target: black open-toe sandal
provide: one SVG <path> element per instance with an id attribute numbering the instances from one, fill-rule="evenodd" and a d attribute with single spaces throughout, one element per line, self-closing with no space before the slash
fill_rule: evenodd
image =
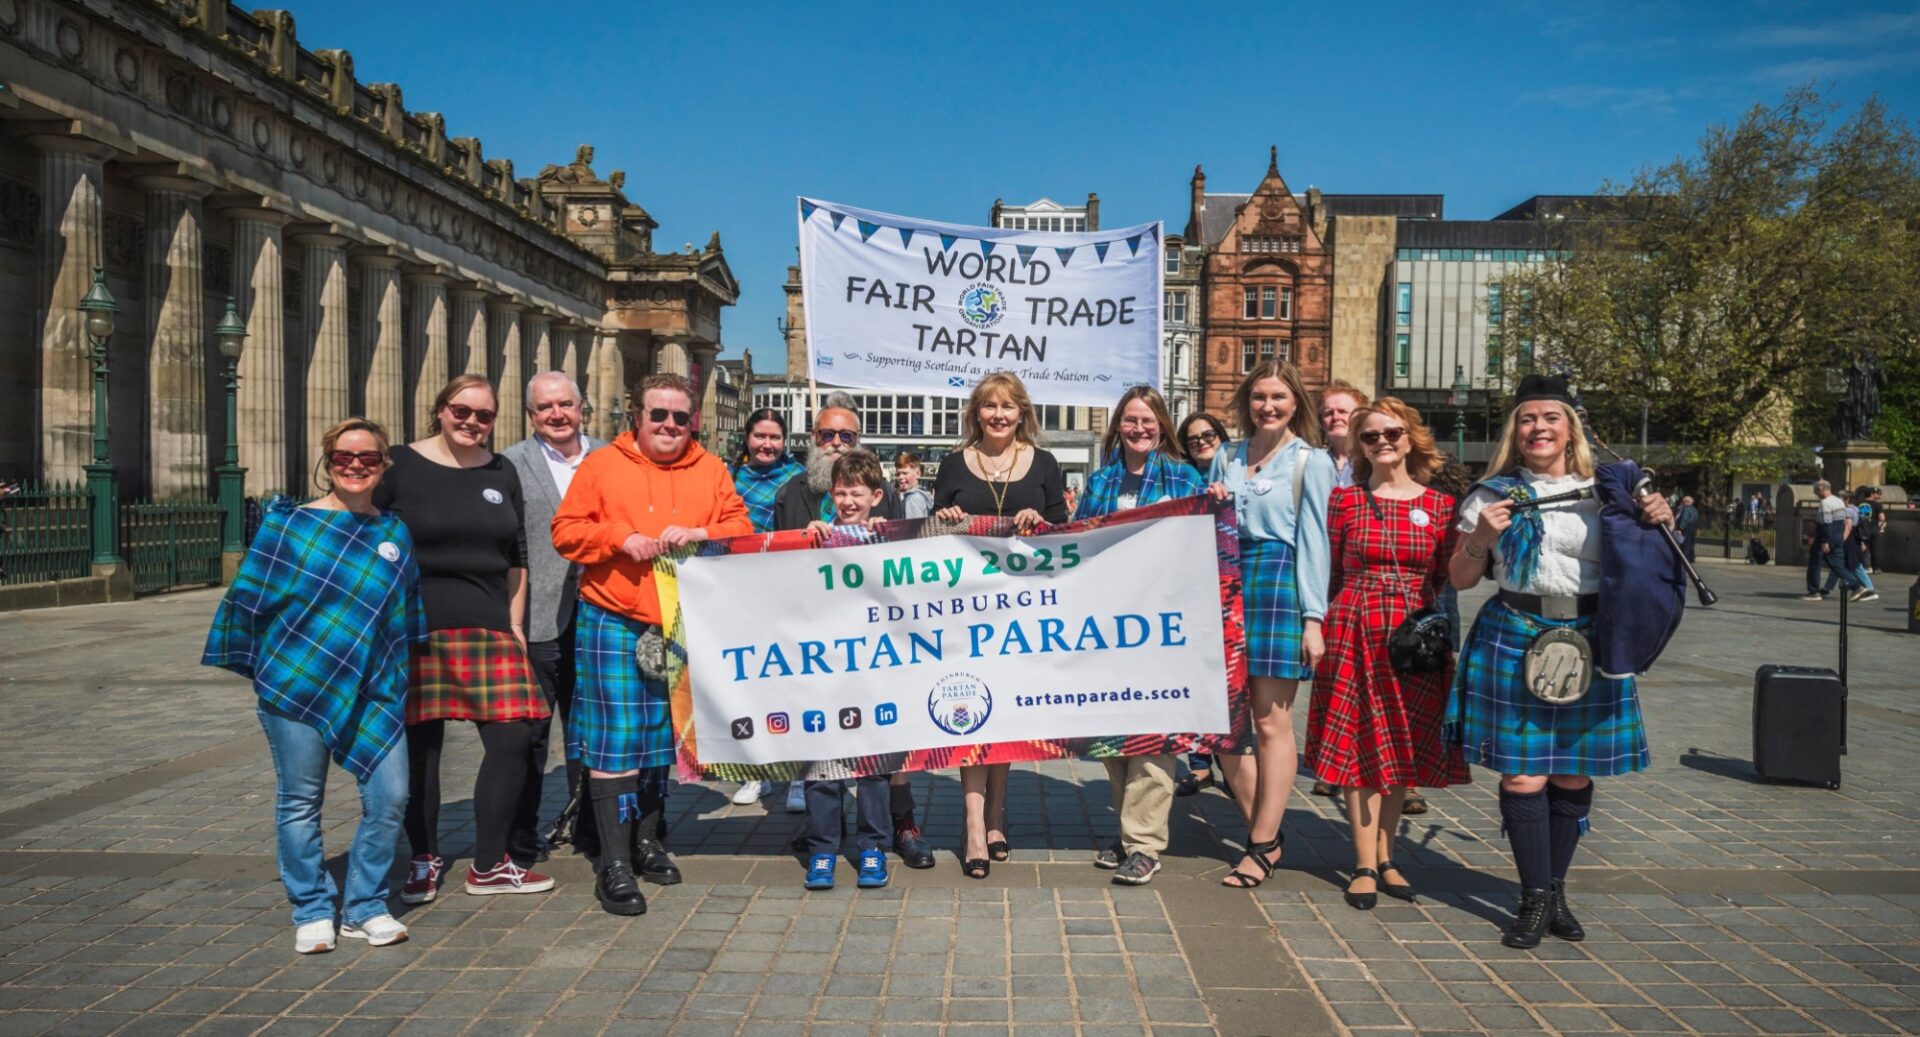
<path id="1" fill-rule="evenodd" d="M 987 849 L 989 857 L 993 862 L 1004 862 L 1010 860 L 1010 843 L 1004 839 L 988 842 Z"/>
<path id="2" fill-rule="evenodd" d="M 971 879 L 986 879 L 990 874 L 990 862 L 986 859 L 969 859 L 964 862 L 962 874 Z"/>
<path id="3" fill-rule="evenodd" d="M 1268 859 L 1267 854 L 1284 848 L 1284 838 L 1283 834 L 1270 841 L 1252 844 L 1247 850 L 1247 857 L 1255 862 L 1262 870 L 1262 874 L 1256 878 L 1236 870 L 1231 872 L 1221 880 L 1221 885 L 1228 888 L 1248 890 L 1258 887 L 1273 874 L 1277 862 Z"/>
<path id="4" fill-rule="evenodd" d="M 1377 889 L 1382 886 L 1377 870 L 1369 868 L 1355 868 L 1343 896 L 1347 904 L 1357 910 L 1366 911 L 1373 910 L 1377 903 L 1377 892 L 1357 893 L 1353 892 L 1351 887 L 1353 882 L 1363 877 L 1373 879 Z"/>
<path id="5" fill-rule="evenodd" d="M 1384 881 L 1383 875 L 1389 871 L 1400 872 L 1404 879 L 1404 872 L 1392 860 L 1380 862 L 1376 879 L 1379 891 L 1390 897 L 1409 903 L 1414 903 L 1418 892 L 1410 883 L 1389 884 Z"/>

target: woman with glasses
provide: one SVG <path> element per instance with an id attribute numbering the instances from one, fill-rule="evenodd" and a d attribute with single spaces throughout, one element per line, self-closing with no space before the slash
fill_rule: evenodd
<path id="1" fill-rule="evenodd" d="M 1231 445 L 1224 422 L 1209 412 L 1197 411 L 1188 415 L 1180 424 L 1175 441 L 1183 448 L 1189 464 L 1204 480 L 1210 471 L 1213 458 L 1220 449 Z M 1180 797 L 1194 796 L 1216 778 L 1211 754 L 1193 752 L 1187 756 L 1188 774 L 1175 785 L 1174 795 Z"/>
<path id="2" fill-rule="evenodd" d="M 433 900 L 439 892 L 445 861 L 439 852 L 440 762 L 447 720 L 474 722 L 485 750 L 472 793 L 475 837 L 464 889 L 474 895 L 544 892 L 554 887 L 553 879 L 526 869 L 508 855 L 508 838 L 529 772 L 537 725 L 551 714 L 526 653 L 527 558 L 522 487 L 514 465 L 487 448 L 498 409 L 495 392 L 485 377 L 465 373 L 449 382 L 435 400 L 425 439 L 392 450 L 392 468 L 378 489 L 376 503 L 399 516 L 410 530 L 418 552 L 430 642 L 413 655 L 407 709 L 410 793 L 405 825 L 413 856 L 401 900 L 412 905 Z"/>
<path id="3" fill-rule="evenodd" d="M 1038 446 L 1039 420 L 1023 382 L 1010 371 L 988 373 L 973 389 L 962 414 L 963 439 L 958 450 L 940 464 L 934 490 L 935 517 L 944 522 L 963 522 L 975 515 L 1014 518 L 1017 531 L 1024 535 L 1043 523 L 1058 524 L 1066 522 L 1065 477 L 1052 453 Z M 1009 860 L 1012 848 L 1005 836 L 1005 804 L 1008 764 L 962 766 L 961 775 L 966 812 L 966 841 L 962 870 L 969 878 L 984 879 L 990 874 L 990 863 Z"/>
<path id="4" fill-rule="evenodd" d="M 731 468 L 735 488 L 748 509 L 755 534 L 776 530 L 776 501 L 779 491 L 794 477 L 806 471 L 787 449 L 787 426 L 779 413 L 767 407 L 751 413 L 745 424 L 746 434 L 741 453 Z M 745 781 L 730 799 L 737 805 L 752 805 L 767 791 L 769 782 Z"/>
<path id="5" fill-rule="evenodd" d="M 1092 474 L 1077 519 L 1103 516 L 1170 499 L 1206 493 L 1204 478 L 1186 463 L 1173 439 L 1171 418 L 1162 395 L 1149 386 L 1128 388 L 1114 409 L 1101 449 L 1106 463 Z M 1115 871 L 1115 884 L 1146 885 L 1160 868 L 1160 856 L 1167 847 L 1171 801 L 1174 791 L 1174 757 L 1169 754 L 1148 754 L 1103 759 L 1120 830 L 1118 840 L 1095 855 L 1094 866 Z"/>
<path id="6" fill-rule="evenodd" d="M 406 940 L 409 931 L 388 910 L 388 877 L 406 800 L 408 755 L 404 743 L 405 662 L 410 646 L 427 638 L 413 543 L 405 524 L 375 507 L 372 497 L 387 467 L 387 435 L 377 424 L 355 417 L 324 432 L 317 481 L 326 495 L 302 507 L 283 497 L 268 502 L 264 520 L 214 618 L 202 661 L 251 678 L 276 774 L 276 831 L 279 872 L 293 910 L 296 953 L 330 952 L 340 935 L 384 946 Z M 334 901 L 339 892 L 325 864 L 320 817 L 330 759 L 348 771 L 358 783 L 362 814 L 348 859 L 341 927 L 336 935 Z"/>
<path id="7" fill-rule="evenodd" d="M 1388 653 L 1388 637 L 1413 611 L 1433 605 L 1452 551 L 1454 498 L 1430 487 L 1443 462 L 1417 410 L 1390 396 L 1350 412 L 1353 485 L 1334 489 L 1329 510 L 1332 601 L 1326 624 L 1327 657 L 1308 716 L 1306 765 L 1318 778 L 1342 790 L 1357 859 L 1344 898 L 1354 909 L 1372 910 L 1380 893 L 1411 902 L 1414 894 L 1391 855 L 1405 793 L 1414 785 L 1440 787 L 1471 780 L 1458 746 L 1447 748 L 1440 737 L 1452 662 L 1432 672 L 1396 673 Z"/>

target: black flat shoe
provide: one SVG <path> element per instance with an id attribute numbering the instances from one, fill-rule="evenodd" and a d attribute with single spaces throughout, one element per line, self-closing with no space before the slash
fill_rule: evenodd
<path id="1" fill-rule="evenodd" d="M 987 847 L 989 858 L 995 862 L 1004 862 L 1009 860 L 1011 850 L 1009 842 L 1005 840 L 998 840 L 988 843 Z"/>
<path id="2" fill-rule="evenodd" d="M 911 869 L 921 870 L 933 868 L 936 864 L 936 856 L 922 836 L 917 826 L 896 827 L 894 842 L 894 850 L 904 865 Z"/>
<path id="3" fill-rule="evenodd" d="M 963 867 L 963 874 L 970 879 L 986 879 L 990 874 L 990 860 L 977 858 L 965 860 Z"/>
<path id="4" fill-rule="evenodd" d="M 660 843 L 652 839 L 640 839 L 637 845 L 639 863 L 638 868 L 641 879 L 659 885 L 670 885 L 682 883 L 683 879 L 681 872 Z"/>
<path id="5" fill-rule="evenodd" d="M 1364 868 L 1355 868 L 1347 888 L 1342 894 L 1347 904 L 1357 910 L 1370 911 L 1377 906 L 1377 892 L 1354 893 L 1351 888 L 1353 882 L 1361 878 L 1369 878 L 1375 880 L 1376 886 L 1380 886 L 1380 878 L 1376 869 Z"/>
<path id="6" fill-rule="evenodd" d="M 635 916 L 644 914 L 648 908 L 637 883 L 630 865 L 625 859 L 607 862 L 596 879 L 594 890 L 596 898 L 606 912 L 621 916 Z"/>
<path id="7" fill-rule="evenodd" d="M 1410 903 L 1415 903 L 1417 892 L 1410 883 L 1389 884 L 1384 881 L 1384 874 L 1390 871 L 1404 873 L 1395 863 L 1389 860 L 1381 862 L 1377 869 L 1381 876 L 1377 884 L 1380 892 L 1395 899 Z"/>
<path id="8" fill-rule="evenodd" d="M 1210 784 L 1216 782 L 1213 774 L 1210 770 L 1205 777 L 1199 777 L 1191 773 L 1179 780 L 1175 785 L 1174 795 L 1178 797 L 1189 797 L 1197 794 Z"/>
<path id="9" fill-rule="evenodd" d="M 1508 948 L 1531 950 L 1538 947 L 1551 921 L 1553 895 L 1549 890 L 1523 889 L 1515 917 L 1503 935 L 1501 943 Z"/>
<path id="10" fill-rule="evenodd" d="M 1579 942 L 1585 939 L 1585 929 L 1571 911 L 1565 896 L 1565 885 L 1563 880 L 1556 880 L 1552 883 L 1551 894 L 1552 902 L 1549 913 L 1548 931 L 1555 937 L 1570 942 Z"/>

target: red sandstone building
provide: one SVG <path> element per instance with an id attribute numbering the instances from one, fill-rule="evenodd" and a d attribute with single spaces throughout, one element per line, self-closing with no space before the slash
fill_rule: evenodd
<path id="1" fill-rule="evenodd" d="M 1200 293 L 1201 322 L 1203 326 L 1202 397 L 1205 408 L 1230 420 L 1230 398 L 1243 373 L 1261 360 L 1276 356 L 1298 364 L 1311 391 L 1328 381 L 1332 309 L 1333 256 L 1302 206 L 1279 175 L 1275 148 L 1265 175 L 1253 194 L 1208 194 L 1204 172 L 1197 166 L 1191 184 L 1191 208 L 1184 240 L 1202 245 L 1207 252 Z"/>

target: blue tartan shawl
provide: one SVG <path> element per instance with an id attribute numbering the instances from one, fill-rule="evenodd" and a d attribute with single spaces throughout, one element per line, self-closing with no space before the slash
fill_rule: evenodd
<path id="1" fill-rule="evenodd" d="M 1513 512 L 1511 525 L 1501 534 L 1499 543 L 1502 563 L 1516 587 L 1524 587 L 1530 582 L 1537 568 L 1544 535 L 1544 521 L 1537 508 Z M 1532 500 L 1536 495 L 1517 471 L 1512 473 L 1487 477 L 1477 483 L 1475 487 L 1485 486 L 1504 498 L 1520 502 Z"/>
<path id="2" fill-rule="evenodd" d="M 202 661 L 251 679 L 261 700 L 317 729 L 336 762 L 364 782 L 403 735 L 410 644 L 426 642 L 428 634 L 412 540 L 404 523 L 394 515 L 363 516 L 350 512 L 297 507 L 287 498 L 270 501 L 263 523 L 213 619 Z"/>
<path id="3" fill-rule="evenodd" d="M 806 469 L 790 455 L 784 453 L 779 460 L 769 466 L 738 465 L 733 472 L 735 489 L 745 502 L 755 533 L 771 532 L 775 527 L 774 505 L 777 493 L 782 485 Z"/>
<path id="4" fill-rule="evenodd" d="M 1205 493 L 1206 481 L 1192 466 L 1169 458 L 1158 450 L 1149 455 L 1144 469 L 1137 504 L 1142 506 L 1166 499 L 1185 497 Z M 1127 473 L 1120 457 L 1116 455 L 1090 476 L 1086 492 L 1074 514 L 1075 519 L 1107 515 L 1117 510 L 1120 489 Z"/>

